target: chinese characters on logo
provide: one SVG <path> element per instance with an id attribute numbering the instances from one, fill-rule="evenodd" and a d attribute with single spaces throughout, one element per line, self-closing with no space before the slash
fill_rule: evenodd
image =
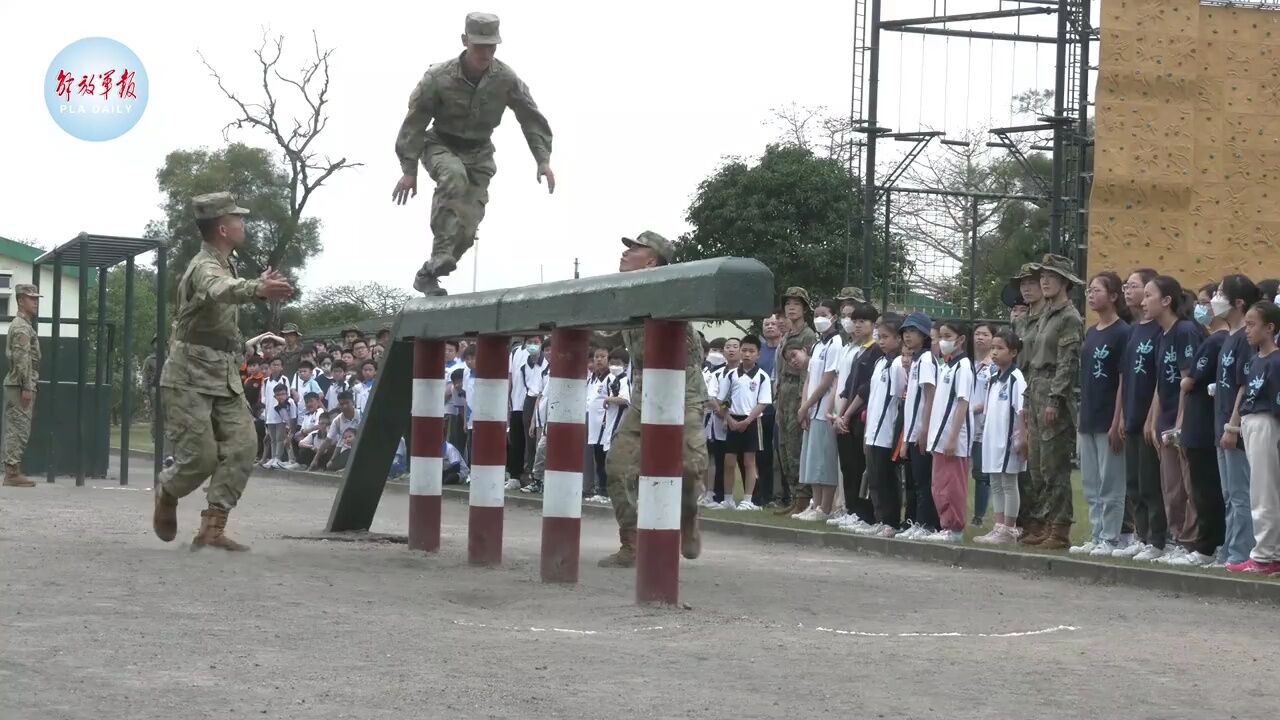
<path id="1" fill-rule="evenodd" d="M 89 96 L 100 95 L 105 99 L 109 99 L 114 89 L 117 99 L 136 99 L 136 71 L 131 71 L 127 68 L 120 68 L 118 80 L 115 67 L 99 72 L 81 75 L 78 82 L 74 73 L 63 69 L 59 70 L 56 79 L 55 95 L 63 97 L 69 103 L 74 92 L 78 96 Z"/>

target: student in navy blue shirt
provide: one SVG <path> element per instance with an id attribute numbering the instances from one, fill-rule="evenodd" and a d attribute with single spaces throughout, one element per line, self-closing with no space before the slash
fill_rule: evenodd
<path id="1" fill-rule="evenodd" d="M 1242 437 L 1250 466 L 1251 502 L 1255 545 L 1247 561 L 1227 565 L 1228 571 L 1280 574 L 1280 440 L 1280 355 L 1277 351 L 1275 336 L 1280 330 L 1280 308 L 1273 302 L 1261 300 L 1246 313 L 1245 327 L 1249 343 L 1255 351 L 1254 355 L 1244 366 L 1235 412 L 1229 425 L 1224 428 L 1224 444 L 1233 441 L 1237 436 Z"/>
<path id="2" fill-rule="evenodd" d="M 1150 547 L 1165 548 L 1167 525 L 1160 485 L 1159 462 L 1157 449 L 1143 437 L 1143 429 L 1154 394 L 1156 382 L 1155 351 L 1162 329 L 1154 319 L 1146 317 L 1142 304 L 1146 283 L 1158 275 L 1155 270 L 1143 268 L 1134 271 L 1128 278 L 1124 287 L 1125 299 L 1136 321 L 1132 326 L 1122 362 L 1122 387 L 1121 391 L 1123 427 L 1126 438 L 1126 515 L 1131 516 L 1137 541 L 1124 543 L 1123 532 L 1121 546 L 1113 555 L 1121 557 L 1132 557 Z"/>
<path id="3" fill-rule="evenodd" d="M 1078 417 L 1078 442 L 1083 493 L 1087 504 L 1091 533 L 1090 541 L 1069 548 L 1069 553 L 1108 556 L 1118 549 L 1125 504 L 1124 440 L 1119 392 L 1123 358 L 1130 334 L 1130 325 L 1125 318 L 1131 316 L 1123 299 L 1122 281 L 1115 272 L 1096 273 L 1086 290 L 1088 305 L 1098 316 L 1098 322 L 1087 329 L 1082 345 L 1080 363 L 1080 405 Z"/>
<path id="4" fill-rule="evenodd" d="M 1210 334 L 1203 340 L 1193 356 L 1190 373 L 1181 380 L 1182 402 L 1175 427 L 1185 463 L 1187 485 L 1196 520 L 1183 544 L 1189 549 L 1187 555 L 1168 561 L 1172 565 L 1188 565 L 1205 566 L 1214 563 L 1216 550 L 1223 544 L 1225 517 L 1222 486 L 1218 468 L 1213 425 L 1213 400 L 1207 388 L 1216 381 L 1218 359 L 1229 332 L 1224 311 L 1221 316 L 1214 316 L 1209 303 L 1219 288 L 1216 282 L 1200 287 L 1195 305 L 1194 316 L 1197 323 L 1207 328 Z"/>
<path id="5" fill-rule="evenodd" d="M 1246 311 L 1261 298 L 1258 287 L 1245 275 L 1234 274 L 1224 277 L 1215 296 L 1211 300 L 1211 310 L 1216 316 L 1224 313 L 1230 334 L 1223 344 L 1217 363 L 1216 384 L 1212 387 L 1214 400 L 1214 435 L 1225 506 L 1225 535 L 1218 559 L 1222 564 L 1237 564 L 1247 561 L 1254 544 L 1250 497 L 1250 470 L 1243 444 L 1238 435 L 1225 442 L 1223 427 L 1231 422 L 1243 370 L 1252 353 L 1244 326 Z"/>
<path id="6" fill-rule="evenodd" d="M 1156 366 L 1157 386 L 1144 431 L 1145 439 L 1159 450 L 1161 486 L 1170 539 L 1177 543 L 1185 541 L 1195 520 L 1194 509 L 1190 507 L 1185 474 L 1173 431 L 1177 418 L 1182 378 L 1189 373 L 1196 349 L 1204 337 L 1200 328 L 1193 320 L 1185 319 L 1184 294 L 1180 283 L 1170 276 L 1160 275 L 1146 285 L 1143 310 L 1157 322 L 1163 331 L 1156 348 Z M 1136 555 L 1135 559 L 1155 560 L 1166 554 L 1153 549 Z M 1176 558 L 1186 553 L 1179 544 L 1170 550 Z"/>

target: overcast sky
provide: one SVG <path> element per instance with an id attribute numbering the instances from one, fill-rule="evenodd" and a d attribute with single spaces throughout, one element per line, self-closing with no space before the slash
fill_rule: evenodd
<path id="1" fill-rule="evenodd" d="M 318 148 L 365 164 L 340 174 L 314 195 L 308 210 L 323 221 L 324 253 L 310 261 L 303 275 L 304 289 L 348 282 L 378 281 L 407 288 L 429 251 L 430 180 L 422 171 L 419 195 L 401 208 L 389 199 L 400 170 L 392 147 L 411 90 L 428 65 L 456 56 L 465 13 L 477 9 L 499 14 L 504 42 L 497 53 L 524 78 L 555 133 L 552 163 L 559 184 L 553 196 L 535 182 L 535 166 L 511 113 L 495 133 L 497 167 L 478 247 L 443 284 L 454 293 L 470 291 L 478 259 L 478 290 L 572 277 L 575 257 L 584 276 L 616 271 L 620 236 L 651 228 L 673 239 L 688 228 L 683 216 L 698 183 L 730 155 L 755 156 L 777 133 L 765 124 L 771 108 L 796 103 L 848 114 L 854 2 L 795 0 L 786 3 L 658 0 L 627 6 L 614 3 L 444 2 L 391 4 L 226 0 L 209 6 L 68 0 L 55 3 L 6 3 L 0 13 L 0 62 L 8 89 L 0 145 L 0 235 L 51 246 L 84 232 L 140 236 L 147 221 L 161 216 L 155 172 L 172 149 L 220 146 L 222 128 L 235 113 L 195 54 L 199 48 L 233 88 L 251 95 L 260 80 L 254 55 L 264 29 L 287 36 L 282 69 L 300 67 L 309 52 L 313 29 L 323 47 L 337 47 L 332 59 L 331 120 Z M 1006 125 L 1011 91 L 1052 87 L 1053 47 L 1009 44 L 885 33 L 881 77 L 881 124 L 903 131 L 927 126 L 958 134 L 967 126 Z M 43 81 L 53 57 L 69 43 L 91 35 L 119 40 L 138 54 L 150 78 L 150 100 L 138 125 L 118 139 L 98 143 L 74 139 L 55 124 L 44 105 Z M 931 0 L 886 1 L 885 19 L 926 15 L 944 3 Z M 951 13 L 995 9 L 998 0 L 954 0 L 946 5 Z M 1023 32 L 1053 33 L 1051 18 L 1023 19 Z M 266 146 L 266 135 L 234 130 L 231 139 Z"/>

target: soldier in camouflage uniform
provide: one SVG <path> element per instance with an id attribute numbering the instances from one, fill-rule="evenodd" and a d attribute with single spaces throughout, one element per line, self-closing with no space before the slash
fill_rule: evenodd
<path id="1" fill-rule="evenodd" d="M 1042 303 L 1032 335 L 1034 339 L 1027 354 L 1029 367 L 1024 414 L 1027 431 L 1033 507 L 1029 513 L 1033 532 L 1023 543 L 1047 549 L 1064 549 L 1070 546 L 1070 530 L 1073 519 L 1071 476 L 1071 458 L 1076 442 L 1076 406 L 1074 392 L 1078 380 L 1080 347 L 1083 339 L 1083 320 L 1068 294 L 1072 287 L 1083 283 L 1073 274 L 1069 259 L 1058 255 L 1046 255 L 1041 263 Z"/>
<path id="2" fill-rule="evenodd" d="M 1043 305 L 1042 293 L 1039 282 L 1040 263 L 1024 263 L 1017 274 L 1010 279 L 1010 285 L 1019 290 L 1019 296 L 1026 307 L 1025 313 L 1010 320 L 1013 330 L 1023 342 L 1023 349 L 1017 357 L 1018 366 L 1025 376 L 1029 374 L 1029 361 L 1034 343 L 1034 338 Z M 1023 531 L 1024 540 L 1034 535 L 1038 527 L 1031 521 L 1035 503 L 1035 488 L 1031 481 L 1030 470 L 1019 473 L 1018 484 L 1021 501 L 1017 524 Z M 1028 467 L 1035 465 L 1038 460 L 1030 454 L 1038 451 L 1038 445 L 1033 447 L 1028 443 L 1025 447 L 1028 457 Z"/>
<path id="3" fill-rule="evenodd" d="M 459 259 L 472 246 L 488 200 L 488 185 L 496 170 L 491 136 L 508 106 L 513 110 L 537 164 L 538 183 L 545 175 L 549 192 L 554 191 L 555 179 L 549 163 L 553 136 L 549 124 L 536 105 L 526 85 L 509 66 L 493 57 L 500 39 L 498 17 L 485 13 L 468 14 L 462 41 L 466 49 L 460 56 L 430 67 L 410 95 L 408 112 L 396 138 L 396 152 L 404 174 L 393 192 L 393 200 L 400 205 L 417 192 L 417 167 L 420 160 L 435 183 L 430 224 L 434 237 L 432 255 L 415 276 L 414 289 L 429 295 L 443 295 L 437 280 L 453 271 Z"/>
<path id="4" fill-rule="evenodd" d="M 293 293 L 287 281 L 270 267 L 257 279 L 238 278 L 230 252 L 245 241 L 243 216 L 249 211 L 237 206 L 231 193 L 221 192 L 196 196 L 192 201 L 194 214 L 204 242 L 200 251 L 193 257 L 176 289 L 178 302 L 168 356 L 161 373 L 160 389 L 166 414 L 166 432 L 173 445 L 175 463 L 161 473 L 155 489 L 153 528 L 160 540 L 171 541 L 177 533 L 177 502 L 210 479 L 200 530 L 192 541 L 192 549 L 210 546 L 238 552 L 249 549 L 224 535 L 227 516 L 243 493 L 255 456 L 257 438 L 238 369 L 244 346 L 238 330 L 238 305 L 258 299 L 282 299 Z"/>
<path id="5" fill-rule="evenodd" d="M 776 424 L 779 448 L 777 456 L 778 475 L 781 479 L 783 492 L 791 494 L 792 504 L 775 510 L 776 515 L 790 515 L 806 510 L 812 497 L 812 486 L 799 483 L 800 457 L 803 434 L 798 416 L 806 374 L 796 370 L 786 362 L 784 354 L 788 345 L 799 344 L 808 352 L 819 341 L 816 332 L 807 324 L 806 313 L 812 310 L 809 293 L 803 287 L 791 287 L 783 294 L 784 334 L 778 345 L 775 367 L 775 390 Z"/>
<path id="6" fill-rule="evenodd" d="M 17 299 L 18 311 L 10 323 L 6 340 L 8 371 L 4 379 L 4 426 L 2 450 L 5 469 L 3 485 L 14 487 L 32 487 L 35 483 L 24 476 L 21 469 L 22 459 L 29 439 L 41 358 L 38 335 L 31 322 L 37 315 L 39 292 L 33 284 L 17 284 L 13 293 Z"/>
<path id="7" fill-rule="evenodd" d="M 634 567 L 636 555 L 637 511 L 641 445 L 643 381 L 644 333 L 642 329 L 628 329 L 621 334 L 632 363 L 631 403 L 626 409 L 606 459 L 607 488 L 619 527 L 620 550 L 597 563 L 602 567 Z M 683 473 L 681 527 L 681 549 L 685 558 L 694 559 L 699 556 L 701 547 L 697 501 L 708 462 L 703 423 L 707 387 L 702 374 L 703 360 L 702 339 L 692 325 L 688 323 L 686 340 L 685 397 L 683 447 Z M 668 240 L 654 232 L 644 231 L 634 239 L 622 238 L 626 247 L 620 263 L 620 272 L 638 271 L 668 264 L 673 260 L 673 248 Z"/>

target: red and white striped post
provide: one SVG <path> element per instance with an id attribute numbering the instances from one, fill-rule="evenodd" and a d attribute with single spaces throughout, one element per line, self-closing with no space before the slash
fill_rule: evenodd
<path id="1" fill-rule="evenodd" d="M 683 487 L 683 445 L 685 410 L 686 322 L 648 319 L 644 323 L 644 346 L 641 413 L 641 441 L 637 517 L 637 602 L 643 604 L 676 604 L 678 600 L 681 510 Z"/>
<path id="2" fill-rule="evenodd" d="M 444 344 L 440 341 L 416 339 L 414 345 L 411 430 L 409 447 L 410 453 L 410 493 L 408 543 L 410 549 L 432 552 L 439 550 L 441 537 L 441 515 L 444 387 L 443 373 L 444 363 Z"/>
<path id="3" fill-rule="evenodd" d="M 588 331 L 556 328 L 552 333 L 549 383 L 546 391 L 548 404 L 546 458 L 543 495 L 543 520 L 541 550 L 541 577 L 543 582 L 574 583 L 578 582 L 581 521 L 583 450 L 586 441 L 584 368 L 588 342 Z"/>
<path id="4" fill-rule="evenodd" d="M 508 418 L 508 383 L 509 363 L 506 335 L 481 335 L 477 341 L 473 409 L 472 464 L 470 478 L 468 536 L 468 559 L 471 564 L 496 565 L 501 564 L 505 481 L 506 437 Z"/>

